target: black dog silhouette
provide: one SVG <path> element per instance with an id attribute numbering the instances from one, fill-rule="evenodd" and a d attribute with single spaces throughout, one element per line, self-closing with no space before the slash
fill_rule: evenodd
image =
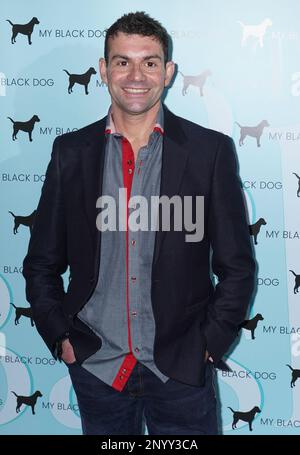
<path id="1" fill-rule="evenodd" d="M 291 369 L 292 373 L 291 384 L 291 388 L 295 387 L 295 383 L 298 378 L 300 378 L 300 369 L 294 369 L 288 364 L 285 365 L 287 366 Z"/>
<path id="2" fill-rule="evenodd" d="M 289 270 L 295 277 L 294 294 L 298 293 L 299 292 L 300 282 L 300 275 L 297 275 L 293 270 Z"/>
<path id="3" fill-rule="evenodd" d="M 31 406 L 32 412 L 32 414 L 35 414 L 35 412 L 34 408 L 36 404 L 38 397 L 42 397 L 43 396 L 40 391 L 36 391 L 33 395 L 29 396 L 22 396 L 18 395 L 13 391 L 11 392 L 17 397 L 17 401 L 16 412 L 18 413 L 20 412 L 20 408 L 22 405 L 22 404 L 26 405 Z"/>
<path id="4" fill-rule="evenodd" d="M 30 318 L 32 328 L 34 325 L 34 323 L 32 315 L 32 308 L 28 307 L 18 307 L 13 304 L 14 303 L 9 303 L 15 308 L 15 325 L 17 325 L 19 324 L 19 320 L 21 317 L 22 316 L 29 318 Z"/>
<path id="5" fill-rule="evenodd" d="M 252 339 L 255 339 L 254 332 L 257 327 L 258 321 L 261 321 L 265 319 L 263 317 L 259 312 L 255 317 L 249 320 L 245 320 L 244 322 L 239 325 L 238 331 L 242 328 L 246 329 L 251 331 L 251 335 Z"/>
<path id="6" fill-rule="evenodd" d="M 33 31 L 35 25 L 40 23 L 36 17 L 33 17 L 29 23 L 25 24 L 13 24 L 10 20 L 6 20 L 11 24 L 12 28 L 12 33 L 11 42 L 13 45 L 16 41 L 15 37 L 19 34 L 18 33 L 25 35 L 27 35 L 29 45 L 31 45 L 32 44 L 31 39 L 31 35 Z"/>
<path id="7" fill-rule="evenodd" d="M 257 147 L 260 147 L 260 139 L 263 132 L 264 128 L 270 126 L 267 120 L 262 120 L 258 125 L 254 126 L 243 126 L 238 123 L 239 122 L 234 122 L 241 128 L 240 133 L 239 146 L 244 145 L 244 140 L 248 135 L 252 137 L 255 137 L 257 142 Z"/>
<path id="8" fill-rule="evenodd" d="M 62 70 L 65 71 L 69 76 L 69 82 L 68 91 L 69 95 L 72 91 L 73 93 L 72 87 L 73 87 L 75 83 L 77 83 L 81 85 L 84 85 L 85 89 L 85 92 L 86 96 L 89 92 L 88 91 L 88 85 L 90 81 L 92 74 L 96 74 L 96 70 L 92 67 L 91 67 L 83 74 L 70 74 L 66 69 Z"/>
<path id="9" fill-rule="evenodd" d="M 257 236 L 260 231 L 261 226 L 267 224 L 265 220 L 262 218 L 260 218 L 257 222 L 251 225 L 249 225 L 249 233 L 254 236 L 254 242 L 256 246 L 257 244 Z"/>
<path id="10" fill-rule="evenodd" d="M 6 118 L 10 119 L 13 124 L 13 133 L 12 137 L 13 141 L 17 139 L 17 134 L 20 130 L 28 133 L 29 137 L 29 140 L 32 141 L 32 132 L 34 128 L 36 122 L 40 122 L 39 116 L 35 115 L 31 118 L 31 119 L 25 122 L 15 121 L 9 117 Z"/>
<path id="11" fill-rule="evenodd" d="M 26 216 L 15 216 L 13 212 L 9 211 L 14 218 L 14 224 L 13 233 L 16 234 L 20 225 L 28 226 L 30 230 L 30 234 L 32 232 L 36 211 L 35 209 L 30 215 Z"/>
<path id="12" fill-rule="evenodd" d="M 297 177 L 298 181 L 298 186 L 297 193 L 297 197 L 300 197 L 300 179 L 299 175 L 296 174 L 296 173 L 292 173 Z"/>
<path id="13" fill-rule="evenodd" d="M 203 96 L 203 88 L 205 84 L 208 77 L 212 75 L 211 70 L 207 69 L 200 74 L 195 76 L 187 76 L 185 75 L 180 71 L 177 72 L 183 77 L 183 84 L 182 95 L 186 95 L 188 87 L 191 85 L 198 87 L 200 91 L 200 96 Z"/>
<path id="14" fill-rule="evenodd" d="M 250 411 L 246 412 L 234 411 L 231 407 L 227 407 L 232 411 L 233 415 L 233 418 L 232 429 L 236 429 L 236 423 L 240 420 L 245 421 L 243 422 L 248 422 L 249 426 L 249 430 L 252 431 L 252 423 L 255 417 L 255 414 L 261 412 L 260 408 L 258 406 L 254 406 Z"/>

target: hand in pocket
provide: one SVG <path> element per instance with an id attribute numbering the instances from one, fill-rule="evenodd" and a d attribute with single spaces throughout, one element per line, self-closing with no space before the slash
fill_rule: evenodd
<path id="1" fill-rule="evenodd" d="M 69 340 L 70 339 L 65 339 L 62 343 L 62 352 L 61 359 L 67 364 L 72 364 L 76 362 L 76 359 L 73 348 Z"/>

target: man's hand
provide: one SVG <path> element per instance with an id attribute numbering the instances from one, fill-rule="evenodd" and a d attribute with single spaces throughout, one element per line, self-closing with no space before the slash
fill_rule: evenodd
<path id="1" fill-rule="evenodd" d="M 62 353 L 61 358 L 65 363 L 70 364 L 75 362 L 76 360 L 74 353 L 74 351 L 69 339 L 65 339 L 62 343 Z"/>

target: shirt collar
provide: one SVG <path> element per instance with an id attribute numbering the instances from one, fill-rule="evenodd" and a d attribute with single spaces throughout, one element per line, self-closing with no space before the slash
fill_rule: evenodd
<path id="1" fill-rule="evenodd" d="M 117 132 L 113 121 L 112 110 L 112 106 L 110 106 L 108 111 L 106 125 L 105 130 L 105 134 L 112 134 L 117 136 L 121 136 L 121 134 Z M 164 128 L 163 130 L 164 122 L 164 114 L 163 109 L 162 102 L 160 102 L 160 107 L 157 115 L 156 122 L 154 126 L 153 131 L 159 132 L 159 133 L 163 135 L 164 133 Z"/>

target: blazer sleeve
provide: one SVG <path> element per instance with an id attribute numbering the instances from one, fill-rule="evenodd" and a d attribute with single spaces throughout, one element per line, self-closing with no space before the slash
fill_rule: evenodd
<path id="1" fill-rule="evenodd" d="M 62 302 L 65 294 L 62 275 L 68 267 L 67 258 L 66 227 L 62 190 L 62 185 L 60 169 L 60 153 L 61 137 L 57 137 L 54 141 L 52 150 L 51 159 L 48 165 L 42 190 L 28 247 L 28 251 L 23 262 L 23 275 L 26 281 L 26 297 L 32 309 L 33 315 L 37 330 L 54 356 L 56 341 L 69 329 L 68 321 L 62 310 Z"/>
<path id="2" fill-rule="evenodd" d="M 237 163 L 235 155 L 235 148 L 233 140 L 228 135 L 222 135 L 216 154 L 212 179 L 212 188 L 210 197 L 208 221 L 208 230 L 212 251 L 211 262 L 212 270 L 218 279 L 213 297 L 208 309 L 208 314 L 204 329 L 207 345 L 207 349 L 216 366 L 230 346 L 237 337 L 239 326 L 245 318 L 254 288 L 256 265 L 253 254 L 241 185 L 237 172 Z"/>

